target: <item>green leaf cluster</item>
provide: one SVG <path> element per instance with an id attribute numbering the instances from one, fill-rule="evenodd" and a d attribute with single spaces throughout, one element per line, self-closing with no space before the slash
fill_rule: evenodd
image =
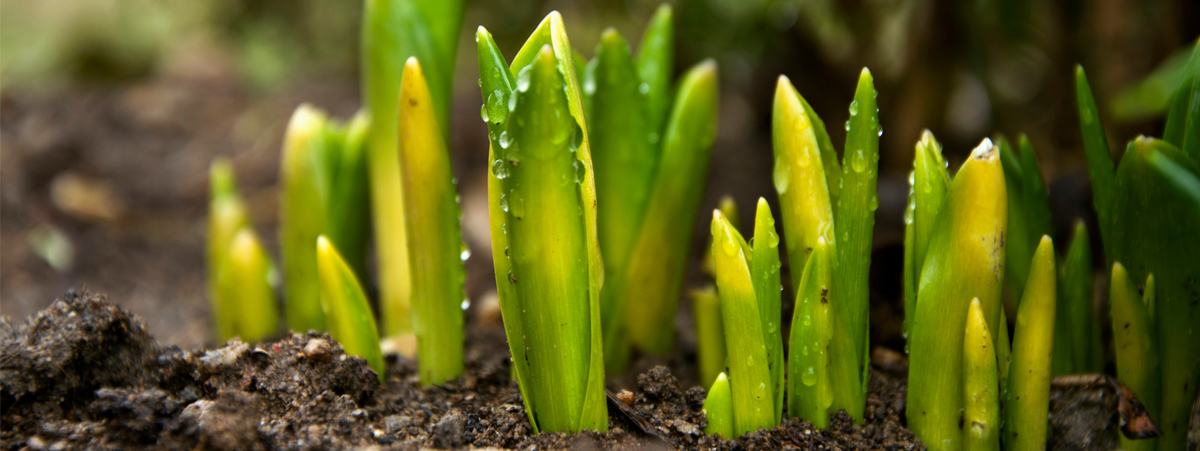
<path id="1" fill-rule="evenodd" d="M 367 115 L 359 113 L 347 125 L 328 118 L 327 113 L 304 103 L 295 110 L 286 130 L 280 169 L 280 209 L 279 232 L 284 273 L 285 298 L 287 302 L 286 314 L 289 328 L 299 331 L 325 329 L 325 319 L 320 306 L 315 243 L 317 235 L 328 235 L 361 279 L 365 275 L 369 217 L 366 153 L 364 143 L 369 126 Z"/>
<path id="2" fill-rule="evenodd" d="M 346 353 L 364 358 L 372 369 L 376 372 L 380 381 L 384 380 L 385 370 L 376 323 L 366 296 L 353 271 L 328 238 L 321 234 L 316 241 L 316 248 L 318 268 L 321 306 L 328 320 L 328 329 L 331 336 L 340 343 Z"/>
<path id="3" fill-rule="evenodd" d="M 1117 349 L 1118 376 L 1124 383 L 1141 386 L 1138 395 L 1149 408 L 1149 416 L 1165 434 L 1158 439 L 1158 449 L 1182 449 L 1186 441 L 1188 420 L 1200 376 L 1200 342 L 1192 335 L 1200 324 L 1200 233 L 1200 149 L 1200 42 L 1187 62 L 1186 70 L 1169 103 L 1167 120 L 1162 140 L 1140 136 L 1129 142 L 1116 168 L 1084 70 L 1077 66 L 1075 70 L 1081 129 L 1106 259 L 1113 267 L 1113 322 L 1122 325 L 1122 333 L 1116 336 L 1119 345 L 1157 351 L 1157 366 L 1149 356 L 1134 356 Z M 1152 303 L 1146 305 L 1145 320 L 1136 302 L 1128 301 L 1128 285 L 1152 277 Z M 1137 324 L 1146 331 L 1125 333 L 1123 324 Z M 1117 286 L 1118 263 L 1123 270 L 1124 287 Z"/>
<path id="4" fill-rule="evenodd" d="M 788 260 L 796 290 L 796 316 L 811 323 L 793 323 L 789 368 L 792 372 L 788 387 L 789 415 L 802 417 L 822 426 L 833 412 L 843 409 L 859 422 L 864 408 L 868 357 L 868 277 L 875 211 L 878 206 L 877 184 L 878 144 L 882 129 L 878 119 L 877 96 L 870 70 L 862 69 L 845 126 L 847 133 L 841 165 L 823 122 L 785 76 L 780 77 L 776 87 L 772 128 L 775 159 L 773 181 L 780 200 Z M 821 254 L 827 261 L 812 262 Z M 828 375 L 811 374 L 828 370 Z"/>
<path id="5" fill-rule="evenodd" d="M 490 129 L 489 206 L 495 272 L 504 323 L 518 381 L 529 419 L 535 431 L 577 432 L 583 429 L 606 431 L 608 424 L 604 385 L 604 373 L 599 296 L 604 277 L 597 232 L 596 190 L 581 88 L 572 50 L 560 15 L 554 11 L 544 19 L 509 65 L 483 26 L 476 32 L 482 93 L 485 101 L 481 114 Z"/>
<path id="6" fill-rule="evenodd" d="M 616 29 L 606 29 L 582 77 L 596 181 L 599 238 L 607 279 L 601 293 L 601 309 L 607 370 L 621 372 L 630 358 L 631 346 L 655 354 L 664 354 L 671 348 L 675 334 L 673 325 L 692 239 L 691 229 L 677 226 L 696 221 L 716 131 L 718 93 L 715 62 L 707 59 L 687 71 L 673 91 L 671 78 L 674 65 L 672 9 L 663 4 L 649 22 L 636 56 Z"/>
<path id="7" fill-rule="evenodd" d="M 275 292 L 278 276 L 274 265 L 250 223 L 246 207 L 238 192 L 232 166 L 227 160 L 219 158 L 213 161 L 210 167 L 210 199 L 208 221 L 207 262 L 214 336 L 217 342 L 224 342 L 236 336 L 248 342 L 260 341 L 276 333 L 279 323 L 279 312 Z"/>

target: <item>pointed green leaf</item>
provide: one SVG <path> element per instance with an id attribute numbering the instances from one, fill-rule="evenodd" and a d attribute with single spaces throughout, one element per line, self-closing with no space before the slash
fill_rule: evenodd
<path id="1" fill-rule="evenodd" d="M 669 4 L 660 5 L 651 19 L 643 35 L 637 57 L 637 70 L 640 81 L 645 87 L 643 92 L 647 106 L 647 117 L 649 128 L 656 136 L 664 131 L 663 127 L 670 111 L 672 102 L 671 80 L 674 66 L 673 12 Z"/>
<path id="2" fill-rule="evenodd" d="M 420 63 L 414 56 L 406 64 L 401 86 L 399 119 L 400 127 L 399 149 L 401 164 L 406 225 L 409 235 L 409 255 L 413 286 L 413 327 L 417 337 L 420 377 L 423 386 L 444 383 L 461 375 L 463 371 L 463 284 L 465 277 L 461 255 L 463 247 L 459 221 L 460 210 L 457 204 L 449 153 L 441 136 L 432 100 Z"/>
<path id="3" fill-rule="evenodd" d="M 964 449 L 968 451 L 999 451 L 1000 414 L 997 360 L 994 343 L 988 328 L 979 300 L 975 297 L 969 307 L 964 338 L 963 378 L 964 382 L 964 430 L 965 434 Z"/>
<path id="4" fill-rule="evenodd" d="M 1118 120 L 1127 121 L 1146 119 L 1164 112 L 1170 107 L 1173 97 L 1182 81 L 1190 77 L 1200 75 L 1200 66 L 1196 66 L 1196 49 L 1200 47 L 1200 38 L 1193 44 L 1187 45 L 1177 50 L 1147 76 L 1118 94 L 1112 104 L 1111 111 Z"/>
<path id="5" fill-rule="evenodd" d="M 839 296 L 848 321 L 840 332 L 850 337 L 856 356 L 863 370 L 861 376 L 866 376 L 868 342 L 869 278 L 875 211 L 878 207 L 877 174 L 881 125 L 878 119 L 877 96 L 870 71 L 865 68 L 861 72 L 854 98 L 849 108 L 850 116 L 844 155 L 840 198 L 836 203 L 835 219 L 837 226 L 837 234 L 842 241 L 837 247 L 839 268 L 835 274 L 840 291 Z M 861 400 L 853 399 L 854 403 L 865 403 L 865 392 Z"/>
<path id="6" fill-rule="evenodd" d="M 1019 307 L 1004 402 L 1004 422 L 1002 435 L 1006 451 L 1044 450 L 1047 438 L 1050 395 L 1051 367 L 1056 309 L 1056 276 L 1054 246 L 1048 235 L 1043 237 L 1033 257 L 1028 282 Z"/>
<path id="7" fill-rule="evenodd" d="M 232 335 L 251 343 L 261 341 L 276 333 L 279 323 L 279 314 L 274 287 L 270 281 L 274 267 L 257 236 L 250 227 L 240 228 L 231 241 L 226 262 L 222 265 L 220 279 L 222 297 L 228 302 L 224 305 L 233 310 L 229 312 L 232 322 Z"/>
<path id="8" fill-rule="evenodd" d="M 1110 299 L 1114 350 L 1118 379 L 1136 393 L 1152 420 L 1157 422 L 1160 418 L 1162 394 L 1159 350 L 1155 340 L 1155 327 L 1147 304 L 1138 293 L 1137 288 L 1122 264 L 1117 262 L 1113 265 L 1110 283 Z M 1158 439 L 1130 440 L 1121 435 L 1121 449 L 1132 451 L 1147 451 L 1156 449 Z M 1145 288 L 1145 297 L 1148 301 L 1154 297 L 1153 277 L 1149 275 Z"/>
<path id="9" fill-rule="evenodd" d="M 697 356 L 699 375 L 699 382 L 701 386 L 711 385 L 716 379 L 718 374 L 723 373 L 726 366 L 727 354 L 719 300 L 715 287 L 710 286 L 704 288 L 691 291 L 689 295 L 692 301 L 692 309 L 695 325 Z"/>
<path id="10" fill-rule="evenodd" d="M 740 220 L 736 204 L 733 197 L 729 195 L 724 195 L 718 202 L 717 209 L 721 211 L 735 228 L 740 224 Z M 709 278 L 714 278 L 714 270 L 711 252 L 705 252 L 701 259 L 700 268 L 701 273 Z M 711 249 L 711 239 L 705 249 Z"/>
<path id="11" fill-rule="evenodd" d="M 772 119 L 773 146 L 775 158 L 773 178 L 776 190 L 779 195 L 788 259 L 792 274 L 797 274 L 806 266 L 806 262 L 819 239 L 824 238 L 837 256 L 834 238 L 832 204 L 814 125 L 815 121 L 803 104 L 802 98 L 784 75 L 777 82 Z"/>
<path id="12" fill-rule="evenodd" d="M 328 118 L 325 113 L 305 103 L 295 111 L 287 127 L 280 170 L 280 211 L 279 232 L 284 273 L 288 327 L 294 331 L 321 330 L 326 329 L 326 320 L 321 308 L 316 262 L 316 250 L 313 244 L 318 236 L 327 232 L 329 219 L 326 208 L 329 183 L 322 162 L 328 146 L 326 132 Z"/>
<path id="13" fill-rule="evenodd" d="M 704 430 L 707 434 L 720 436 L 726 439 L 734 438 L 733 404 L 730 383 L 725 373 L 721 372 L 716 377 L 705 400 L 703 411 L 708 422 Z"/>
<path id="14" fill-rule="evenodd" d="M 763 428 L 770 428 L 776 426 L 770 364 L 760 312 L 750 269 L 740 235 L 719 211 L 714 211 L 712 226 L 714 259 L 724 330 L 738 332 L 725 334 L 729 357 L 729 374 L 733 403 L 734 431 L 737 436 Z"/>
<path id="15" fill-rule="evenodd" d="M 1055 342 L 1052 374 L 1061 375 L 1103 372 L 1103 344 L 1092 305 L 1094 281 L 1090 237 L 1082 220 L 1076 222 L 1073 236 L 1062 263 L 1058 287 L 1058 299 L 1055 332 Z"/>
<path id="16" fill-rule="evenodd" d="M 367 275 L 367 245 L 370 233 L 370 206 L 366 142 L 370 127 L 368 114 L 363 110 L 354 116 L 344 129 L 337 132 L 338 165 L 334 168 L 326 168 L 325 172 L 330 174 L 329 200 L 326 207 L 327 215 L 328 236 L 355 271 L 356 276 L 363 280 Z"/>
<path id="17" fill-rule="evenodd" d="M 781 309 L 781 298 L 782 288 L 780 279 L 779 240 L 771 210 L 766 200 L 760 197 L 757 204 L 751 262 L 750 267 L 763 330 L 771 376 L 771 389 L 774 397 L 775 415 L 777 424 L 782 418 L 784 370 Z"/>
<path id="18" fill-rule="evenodd" d="M 914 209 L 912 220 L 914 231 L 914 258 L 915 282 L 919 283 L 922 268 L 932 239 L 935 221 L 945 202 L 950 186 L 950 179 L 942 153 L 942 147 L 931 132 L 925 130 L 915 147 L 914 169 L 912 183 Z"/>
<path id="19" fill-rule="evenodd" d="M 979 298 L 990 330 L 998 330 L 1000 317 L 1002 278 L 1004 267 L 1004 238 L 1008 221 L 1005 183 L 998 150 L 986 139 L 972 153 L 955 177 L 941 211 L 936 218 L 926 258 L 921 270 L 915 316 L 909 333 L 910 367 L 907 415 L 909 425 L 921 440 L 935 449 L 960 449 L 962 433 L 959 425 L 963 399 L 962 373 L 945 368 L 962 368 L 962 344 L 969 298 Z"/>
<path id="20" fill-rule="evenodd" d="M 830 305 L 839 301 L 833 297 L 833 261 L 832 251 L 824 239 L 820 238 L 804 268 L 800 282 L 796 289 L 796 297 L 791 329 L 787 385 L 788 416 L 804 419 L 821 428 L 828 427 L 830 408 L 834 402 L 833 383 L 830 372 L 831 345 L 835 332 L 834 312 Z"/>
<path id="21" fill-rule="evenodd" d="M 1052 233 L 1050 221 L 1049 201 L 1041 171 L 1031 145 L 1023 134 L 1020 138 L 1020 153 L 1002 136 L 995 143 L 1000 148 L 1001 159 L 1005 174 L 1009 216 L 1008 237 L 1006 241 L 1006 278 L 1012 293 L 1023 293 L 1029 269 L 1029 264 L 1041 236 Z"/>
<path id="22" fill-rule="evenodd" d="M 1095 101 L 1085 73 L 1082 66 L 1077 65 L 1075 70 L 1076 88 L 1082 135 L 1092 189 L 1093 203 L 1097 214 L 1100 232 L 1107 260 L 1112 262 L 1112 235 L 1111 231 L 1113 218 L 1111 213 L 1114 178 L 1113 161 Z"/>
<path id="23" fill-rule="evenodd" d="M 365 294 L 350 268 L 327 238 L 321 235 L 316 241 L 318 271 L 321 290 L 321 303 L 328 321 L 329 331 L 332 337 L 340 343 L 347 354 L 363 357 L 371 368 L 375 370 L 380 380 L 384 379 L 385 369 L 374 318 Z"/>
<path id="24" fill-rule="evenodd" d="M 708 173 L 712 148 L 716 136 L 719 90 L 717 64 L 711 60 L 705 60 L 688 70 L 681 79 L 675 101 L 664 132 L 662 155 L 645 218 L 627 269 L 626 295 L 628 305 L 638 305 L 639 309 L 626 309 L 625 319 L 632 342 L 643 351 L 662 355 L 672 347 L 675 333 L 673 325 L 682 291 L 685 272 L 689 258 L 693 229 L 679 224 L 690 224 L 696 221 Z"/>

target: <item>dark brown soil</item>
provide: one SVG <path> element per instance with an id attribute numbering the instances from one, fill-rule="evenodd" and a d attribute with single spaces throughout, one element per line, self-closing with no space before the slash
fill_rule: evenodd
<path id="1" fill-rule="evenodd" d="M 817 430 L 806 422 L 791 419 L 775 429 L 755 432 L 737 440 L 719 440 L 704 434 L 705 419 L 701 411 L 705 390 L 696 386 L 685 391 L 667 368 L 660 366 L 638 376 L 635 391 L 610 397 L 610 431 L 576 434 L 531 433 L 512 373 L 500 328 L 477 328 L 468 336 L 467 375 L 444 386 L 420 388 L 414 361 L 389 356 L 389 377 L 382 385 L 361 358 L 347 356 L 327 334 L 293 334 L 273 343 L 251 346 L 234 339 L 221 348 L 188 350 L 158 344 L 146 331 L 142 320 L 95 294 L 71 292 L 19 326 L 0 322 L 0 401 L 4 406 L 0 444 L 1 449 L 344 449 L 370 446 L 387 449 L 499 447 L 513 449 L 622 449 L 639 447 L 669 449 L 922 449 L 903 424 L 904 382 L 882 372 L 873 372 L 865 424 L 855 426 L 844 414 L 836 417 L 830 430 Z M 620 398 L 633 401 L 622 409 Z"/>

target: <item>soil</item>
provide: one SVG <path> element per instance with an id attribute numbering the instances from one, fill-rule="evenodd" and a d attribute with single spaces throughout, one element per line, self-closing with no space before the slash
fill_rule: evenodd
<path id="1" fill-rule="evenodd" d="M 532 433 L 511 370 L 501 327 L 473 327 L 467 335 L 466 375 L 446 385 L 421 388 L 417 380 L 416 361 L 388 355 L 388 377 L 382 383 L 361 358 L 346 355 L 339 344 L 325 333 L 289 334 L 278 341 L 251 346 L 235 339 L 216 349 L 186 349 L 157 343 L 141 319 L 97 294 L 72 291 L 21 325 L 0 321 L 0 402 L 3 406 L 0 449 L 242 449 L 246 450 L 478 448 L 529 449 L 711 449 L 734 450 L 776 449 L 913 450 L 925 448 L 904 425 L 906 363 L 901 355 L 878 348 L 873 360 L 865 418 L 860 426 L 840 411 L 827 431 L 816 429 L 808 422 L 792 419 L 773 429 L 754 432 L 732 441 L 704 435 L 703 387 L 684 388 L 668 368 L 660 365 L 638 375 L 634 386 L 621 386 L 621 379 L 610 380 L 610 431 L 575 434 Z M 1055 433 L 1049 444 L 1051 449 L 1113 449 L 1116 445 L 1115 407 L 1094 387 L 1055 391 L 1052 402 Z"/>

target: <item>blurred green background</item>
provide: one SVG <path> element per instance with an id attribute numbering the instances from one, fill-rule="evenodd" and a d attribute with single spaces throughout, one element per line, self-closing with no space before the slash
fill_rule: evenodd
<path id="1" fill-rule="evenodd" d="M 274 188 L 282 130 L 293 108 L 306 100 L 344 119 L 358 109 L 360 1 L 349 0 L 67 1 L 0 0 L 0 313 L 17 320 L 45 306 L 68 287 L 87 286 L 149 318 L 150 329 L 163 341 L 192 346 L 209 340 L 202 251 L 207 166 L 213 155 L 231 156 L 260 232 L 273 247 L 277 202 Z M 1063 240 L 1074 218 L 1091 218 L 1089 193 L 1074 104 L 1073 65 L 1080 62 L 1087 70 L 1112 142 L 1122 143 L 1139 133 L 1159 134 L 1163 121 L 1154 108 L 1166 95 L 1141 80 L 1200 36 L 1200 2 L 1185 0 L 1006 1 L 890 0 L 675 0 L 678 72 L 709 56 L 720 62 L 722 88 L 720 128 L 703 209 L 728 192 L 746 209 L 759 195 L 776 202 L 770 179 L 770 108 L 776 77 L 785 73 L 829 125 L 845 121 L 858 72 L 866 65 L 875 75 L 882 124 L 880 198 L 872 279 L 873 315 L 898 310 L 901 217 L 914 144 L 923 128 L 931 129 L 945 145 L 948 159 L 955 168 L 980 139 L 998 132 L 1030 135 L 1050 185 L 1057 234 Z M 464 232 L 469 245 L 483 251 L 488 245 L 484 191 L 486 132 L 480 120 L 473 31 L 484 24 L 510 58 L 542 17 L 553 8 L 563 12 L 573 45 L 589 56 L 603 28 L 614 26 L 635 46 L 657 0 L 469 0 L 454 83 L 453 160 L 463 196 Z M 468 294 L 475 300 L 487 300 L 492 282 L 487 252 L 476 252 L 468 264 Z M 696 251 L 707 237 L 707 225 L 696 224 Z M 834 142 L 845 140 L 842 127 L 829 127 Z M 877 321 L 882 336 L 895 332 L 888 321 Z"/>

